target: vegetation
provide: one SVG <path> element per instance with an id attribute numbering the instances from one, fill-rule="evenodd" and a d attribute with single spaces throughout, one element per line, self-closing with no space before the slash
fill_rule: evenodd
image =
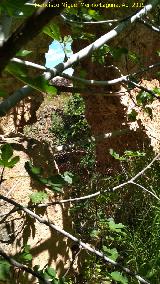
<path id="1" fill-rule="evenodd" d="M 57 92 L 61 92 L 61 88 L 50 83 L 50 79 L 58 75 L 69 78 L 73 81 L 73 94 L 62 109 L 55 110 L 52 114 L 52 124 L 50 130 L 54 137 L 55 147 L 62 147 L 61 154 L 69 153 L 69 158 L 72 164 L 73 154 L 76 158 L 76 167 L 69 166 L 61 172 L 55 161 L 57 174 L 46 173 L 46 169 L 36 165 L 32 160 L 25 162 L 25 169 L 32 180 L 39 185 L 39 191 L 34 190 L 29 196 L 29 204 L 23 205 L 1 193 L 0 200 L 14 206 L 10 212 L 1 212 L 2 224 L 14 213 L 18 212 L 20 218 L 29 223 L 33 236 L 35 231 L 30 223 L 37 221 L 49 227 L 51 231 L 56 231 L 73 242 L 72 251 L 73 258 L 69 268 L 64 274 L 59 276 L 53 267 L 48 263 L 43 267 L 32 265 L 33 258 L 30 245 L 26 242 L 19 253 L 10 255 L 4 251 L 4 247 L 0 248 L 0 281 L 7 283 L 21 283 L 15 276 L 16 268 L 23 272 L 24 276 L 22 282 L 26 284 L 29 278 L 24 277 L 29 274 L 35 282 L 35 278 L 38 283 L 67 284 L 80 283 L 93 284 L 122 284 L 133 283 L 158 284 L 160 280 L 160 244 L 159 235 L 160 231 L 159 186 L 160 169 L 159 162 L 160 155 L 154 156 L 150 149 L 140 150 L 126 150 L 123 155 L 112 149 L 107 149 L 112 159 L 116 159 L 121 169 L 115 174 L 103 174 L 97 171 L 96 164 L 96 140 L 85 117 L 85 104 L 79 93 L 83 93 L 85 84 L 102 86 L 114 83 L 101 81 L 93 82 L 87 79 L 85 70 L 80 70 L 78 77 L 63 74 L 64 69 L 74 65 L 92 53 L 91 62 L 98 62 L 103 66 L 105 62 L 105 58 L 108 54 L 115 60 L 120 60 L 123 56 L 137 64 L 139 72 L 133 74 L 119 77 L 115 82 L 124 84 L 129 93 L 136 87 L 140 90 L 136 96 L 135 109 L 133 108 L 129 115 L 129 119 L 133 121 L 137 119 L 137 107 L 141 108 L 152 118 L 152 102 L 160 99 L 160 88 L 156 87 L 150 89 L 139 84 L 140 74 L 158 66 L 159 62 L 147 67 L 142 65 L 140 56 L 125 48 L 107 46 L 109 38 L 108 32 L 103 43 L 101 38 L 78 53 L 76 59 L 74 55 L 69 58 L 66 46 L 68 41 L 82 39 L 88 42 L 96 40 L 95 35 L 81 30 L 81 24 L 85 22 L 102 21 L 104 16 L 99 10 L 88 8 L 85 3 L 80 7 L 64 8 L 64 3 L 59 3 L 54 16 L 49 7 L 36 7 L 34 1 L 28 3 L 24 0 L 9 1 L 2 0 L 0 4 L 0 16 L 2 20 L 0 55 L 1 63 L 0 70 L 7 76 L 12 76 L 28 86 L 15 91 L 13 95 L 8 96 L 3 88 L 3 81 L 0 85 L 0 95 L 3 99 L 0 105 L 0 115 L 4 116 L 24 98 L 30 95 L 31 91 L 35 90 L 55 96 Z M 27 42 L 35 37 L 38 32 L 44 33 L 63 44 L 65 57 L 64 64 L 57 65 L 52 70 L 29 61 L 22 60 L 32 52 L 22 48 Z M 66 203 L 72 204 L 69 209 L 73 224 L 72 233 L 62 229 L 46 218 L 38 210 L 42 209 L 46 210 L 49 206 L 62 205 Z M 133 22 L 146 14 L 154 8 L 154 16 L 149 14 L 151 22 L 146 24 L 160 32 L 158 25 L 159 1 L 153 0 L 145 8 L 122 20 L 118 20 L 118 26 L 111 31 L 111 37 L 115 37 L 115 32 L 120 33 Z M 2 143 L 0 150 L 0 161 L 1 173 L 0 182 L 2 186 L 6 179 L 6 170 L 14 168 L 20 160 L 19 156 L 15 156 L 11 143 Z M 62 18 L 71 23 L 72 37 L 63 37 L 58 23 L 51 24 L 47 22 L 63 11 Z M 10 21 L 19 18 L 23 23 L 13 34 L 10 29 Z M 29 74 L 28 67 L 40 70 L 45 73 L 33 78 Z M 74 271 L 73 266 L 78 258 L 78 272 Z M 48 202 L 49 198 L 54 195 L 54 201 Z M 67 199 L 63 198 L 65 191 L 68 195 Z M 154 76 L 158 77 L 160 73 L 156 71 Z M 80 24 L 73 25 L 75 21 Z M 17 245 L 19 240 L 16 235 Z"/>

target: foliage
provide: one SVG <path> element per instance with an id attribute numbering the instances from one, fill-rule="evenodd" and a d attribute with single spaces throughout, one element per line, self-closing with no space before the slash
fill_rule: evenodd
<path id="1" fill-rule="evenodd" d="M 84 102 L 82 98 L 78 95 L 73 95 L 75 96 L 71 97 L 64 108 L 64 111 L 62 112 L 55 111 L 52 115 L 52 125 L 51 132 L 54 133 L 57 140 L 57 144 L 67 144 L 67 145 L 71 144 L 82 145 L 82 143 L 81 139 L 85 140 L 85 138 L 88 139 L 90 130 L 87 122 L 84 116 Z"/>
<path id="2" fill-rule="evenodd" d="M 15 1 L 9 0 L 2 0 L 0 4 L 0 8 L 3 9 L 1 10 L 6 12 L 11 16 L 18 17 L 22 17 L 23 14 L 24 13 L 26 16 L 32 13 L 34 10 L 33 6 L 25 6 L 26 0 L 13 0 Z M 23 11 L 23 13 L 21 12 Z"/>
<path id="3" fill-rule="evenodd" d="M 4 167 L 5 169 L 5 167 L 10 168 L 14 167 L 15 165 L 19 160 L 19 156 L 14 156 L 13 158 L 13 150 L 10 144 L 5 144 L 1 146 L 0 151 L 1 151 L 0 154 L 1 155 L 0 158 L 0 166 Z"/>
<path id="4" fill-rule="evenodd" d="M 43 170 L 42 168 L 33 166 L 31 162 L 29 162 L 29 161 L 25 163 L 25 168 L 30 176 L 37 181 L 50 189 L 54 192 L 61 193 L 64 191 L 62 190 L 64 186 L 67 186 L 67 184 L 72 184 L 73 181 L 74 183 L 74 176 L 72 173 L 68 172 L 64 172 L 64 174 L 57 174 L 53 176 L 45 177 L 44 176 Z M 43 192 L 40 192 L 32 194 L 31 198 L 32 202 L 38 203 L 39 202 L 43 200 L 46 196 Z"/>
<path id="5" fill-rule="evenodd" d="M 85 113 L 84 102 L 81 96 L 77 94 L 71 97 L 64 106 L 63 111 L 55 111 L 52 115 L 52 126 L 50 130 L 56 139 L 55 143 L 59 146 L 59 145 L 64 144 L 64 150 L 76 149 L 84 150 L 85 154 L 81 159 L 80 164 L 81 167 L 86 169 L 91 170 L 95 167 L 95 143 L 92 138 L 90 128 L 85 117 Z"/>
<path id="6" fill-rule="evenodd" d="M 45 79 L 43 75 L 41 75 L 35 78 L 31 78 L 28 74 L 28 71 L 26 67 L 22 65 L 22 66 L 17 63 L 13 62 L 6 67 L 6 71 L 24 83 L 32 87 L 32 88 L 41 92 L 47 93 L 52 95 L 56 95 L 56 93 L 57 89 L 48 82 L 49 81 Z M 23 54 L 26 54 L 26 52 L 23 52 Z"/>
<path id="7" fill-rule="evenodd" d="M 9 279 L 10 279 L 10 269 L 11 265 L 5 260 L 2 258 L 0 258 L 0 281 L 5 281 Z"/>
<path id="8" fill-rule="evenodd" d="M 16 254 L 16 259 L 21 262 L 23 263 L 27 263 L 31 261 L 32 259 L 32 254 L 30 252 L 30 245 L 28 245 L 26 244 L 23 249 L 22 252 L 17 255 Z"/>
<path id="9" fill-rule="evenodd" d="M 56 277 L 56 272 L 53 268 L 49 267 L 45 268 L 41 270 L 39 265 L 36 265 L 34 268 L 35 271 L 39 273 L 42 277 L 50 281 L 51 281 L 52 284 L 63 284 L 65 283 L 63 278 L 58 279 L 57 275 Z M 39 284 L 43 284 L 43 281 L 40 281 Z"/>
<path id="10" fill-rule="evenodd" d="M 86 190 L 93 193 L 97 188 L 101 191 L 101 195 L 94 201 L 86 201 L 71 208 L 72 219 L 75 220 L 75 229 L 78 235 L 88 242 L 92 244 L 97 248 L 103 251 L 105 255 L 125 266 L 130 266 L 134 270 L 138 269 L 139 274 L 147 278 L 153 283 L 158 283 L 160 274 L 159 267 L 159 250 L 156 249 L 159 247 L 159 222 L 160 214 L 159 207 L 153 198 L 141 190 L 137 190 L 135 186 L 128 186 L 122 190 L 115 192 L 109 189 L 120 184 L 126 180 L 126 172 L 128 176 L 128 179 L 132 177 L 144 167 L 148 163 L 151 158 L 149 153 L 145 153 L 126 151 L 122 160 L 120 155 L 113 151 L 111 153 L 116 153 L 115 157 L 121 160 L 123 172 L 119 176 L 111 177 L 98 176 L 92 177 L 92 180 L 85 185 L 79 184 L 85 195 Z M 101 262 L 97 257 L 91 256 L 86 256 L 86 260 L 83 266 L 83 275 L 84 283 L 99 283 L 104 282 L 108 283 L 109 279 L 113 279 L 117 283 L 137 283 L 137 281 L 129 277 L 128 279 L 118 271 L 114 272 L 110 270 L 110 266 L 106 266 L 106 263 Z M 139 183 L 149 190 L 154 191 L 158 196 L 159 172 L 159 165 L 157 161 L 154 167 L 147 172 L 147 176 L 141 177 Z M 103 195 L 103 191 L 108 188 L 108 192 Z M 108 218 L 111 213 L 113 217 Z"/>
<path id="11" fill-rule="evenodd" d="M 33 203 L 38 204 L 36 203 L 40 203 L 46 200 L 47 196 L 48 197 L 46 193 L 42 191 L 37 192 L 33 193 L 30 195 L 30 198 L 32 202 Z"/>
<path id="12" fill-rule="evenodd" d="M 118 283 L 127 284 L 128 284 L 128 282 L 127 278 L 122 275 L 121 273 L 116 271 L 117 272 L 112 272 L 111 275 L 112 279 L 118 282 Z"/>

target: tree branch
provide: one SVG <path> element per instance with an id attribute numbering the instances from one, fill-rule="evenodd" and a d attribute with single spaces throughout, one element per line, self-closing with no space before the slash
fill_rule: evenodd
<path id="1" fill-rule="evenodd" d="M 143 19 L 138 20 L 138 22 L 142 24 L 143 24 L 153 31 L 160 33 L 160 29 L 149 23 L 145 20 Z"/>
<path id="2" fill-rule="evenodd" d="M 136 83 L 130 79 L 128 79 L 128 83 L 129 82 L 134 86 L 146 92 L 147 92 L 157 99 L 160 100 L 160 96 L 158 95 L 153 91 L 152 90 L 145 87 L 137 83 Z"/>
<path id="3" fill-rule="evenodd" d="M 136 185 L 138 187 L 139 187 L 153 196 L 159 201 L 160 201 L 160 198 L 155 194 L 147 189 L 143 186 L 139 184 L 132 181 L 129 183 Z"/>
<path id="4" fill-rule="evenodd" d="M 103 20 L 99 21 L 75 21 L 71 19 L 68 19 L 65 15 L 61 13 L 60 15 L 64 21 L 71 24 L 86 25 L 90 25 L 99 24 L 97 25 L 102 24 L 109 24 L 116 23 L 120 21 L 120 19 Z"/>
<path id="5" fill-rule="evenodd" d="M 106 81 L 98 80 L 93 80 L 95 79 L 89 80 L 75 76 L 64 73 L 61 73 L 60 77 L 66 78 L 66 79 L 78 81 L 87 85 L 96 86 L 101 86 L 112 85 L 126 81 L 130 80 L 130 78 L 131 78 L 149 70 L 160 66 L 160 62 L 153 64 L 145 67 L 138 71 L 132 74 L 129 74 L 121 77 Z M 27 67 L 31 67 L 40 70 L 42 70 L 52 75 L 53 69 L 46 67 L 42 65 L 36 64 L 32 62 L 19 59 L 20 58 L 15 58 L 11 59 L 11 62 L 15 62 L 19 64 L 25 65 Z M 115 66 L 111 66 L 114 67 L 120 72 L 120 70 Z M 133 82 L 133 84 L 137 84 L 135 83 Z"/>

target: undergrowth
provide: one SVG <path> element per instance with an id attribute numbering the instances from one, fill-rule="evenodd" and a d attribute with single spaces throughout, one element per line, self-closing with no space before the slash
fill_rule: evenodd
<path id="1" fill-rule="evenodd" d="M 83 239 L 85 242 L 93 244 L 96 248 L 104 252 L 105 255 L 117 261 L 122 265 L 134 270 L 154 284 L 160 283 L 160 242 L 159 237 L 160 229 L 160 212 L 158 200 L 147 192 L 133 184 L 128 185 L 115 191 L 112 190 L 113 187 L 132 178 L 152 160 L 154 154 L 149 151 L 146 153 L 135 151 L 127 151 L 121 157 L 114 150 L 110 150 L 111 155 L 120 162 L 122 171 L 114 176 L 103 176 L 95 172 L 95 146 L 92 139 L 89 127 L 84 116 L 84 104 L 82 98 L 76 94 L 68 103 L 63 114 L 53 113 L 53 124 L 52 131 L 57 134 L 58 143 L 72 144 L 73 147 L 77 146 L 83 148 L 88 142 L 88 149 L 90 149 L 82 159 L 81 162 L 90 172 L 89 179 L 79 182 L 79 186 L 72 192 L 72 197 L 78 197 L 81 191 L 85 195 L 90 194 L 100 190 L 101 194 L 95 199 L 89 199 L 73 206 L 70 210 L 73 219 L 74 231 L 78 238 Z M 77 278 L 71 277 L 73 283 L 92 283 L 96 284 L 101 283 L 139 283 L 134 277 L 126 276 L 115 269 L 115 272 L 121 274 L 113 275 L 113 268 L 97 258 L 97 257 L 86 254 L 84 259 L 81 264 L 80 274 Z M 138 183 L 148 190 L 159 196 L 159 186 L 160 168 L 157 160 L 143 175 L 138 178 Z M 110 221 L 115 225 L 110 228 Z M 107 193 L 103 193 L 107 188 Z"/>

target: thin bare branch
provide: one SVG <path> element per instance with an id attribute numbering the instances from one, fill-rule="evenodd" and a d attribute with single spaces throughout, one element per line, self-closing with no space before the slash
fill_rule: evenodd
<path id="1" fill-rule="evenodd" d="M 73 24 L 82 25 L 92 25 L 96 24 L 94 25 L 98 24 L 96 25 L 103 24 L 109 24 L 116 23 L 120 21 L 120 19 L 112 19 L 108 20 L 94 21 L 75 21 L 71 19 L 68 19 L 65 15 L 61 13 L 60 15 L 63 19 L 65 22 Z"/>
<path id="2" fill-rule="evenodd" d="M 156 32 L 160 33 L 160 29 L 151 24 L 147 21 L 143 19 L 140 19 L 139 22 L 143 24 L 149 28 L 150 29 Z"/>
<path id="3" fill-rule="evenodd" d="M 160 201 L 160 198 L 155 194 L 147 189 L 143 186 L 138 183 L 136 183 L 132 181 L 132 182 L 129 183 L 136 185 L 138 187 L 139 187 L 153 196 L 159 201 Z"/>
<path id="4" fill-rule="evenodd" d="M 149 169 L 155 161 L 160 159 L 160 154 L 156 155 L 152 161 L 142 170 L 129 181 L 132 182 L 136 180 L 139 176 L 143 175 L 145 171 Z"/>

